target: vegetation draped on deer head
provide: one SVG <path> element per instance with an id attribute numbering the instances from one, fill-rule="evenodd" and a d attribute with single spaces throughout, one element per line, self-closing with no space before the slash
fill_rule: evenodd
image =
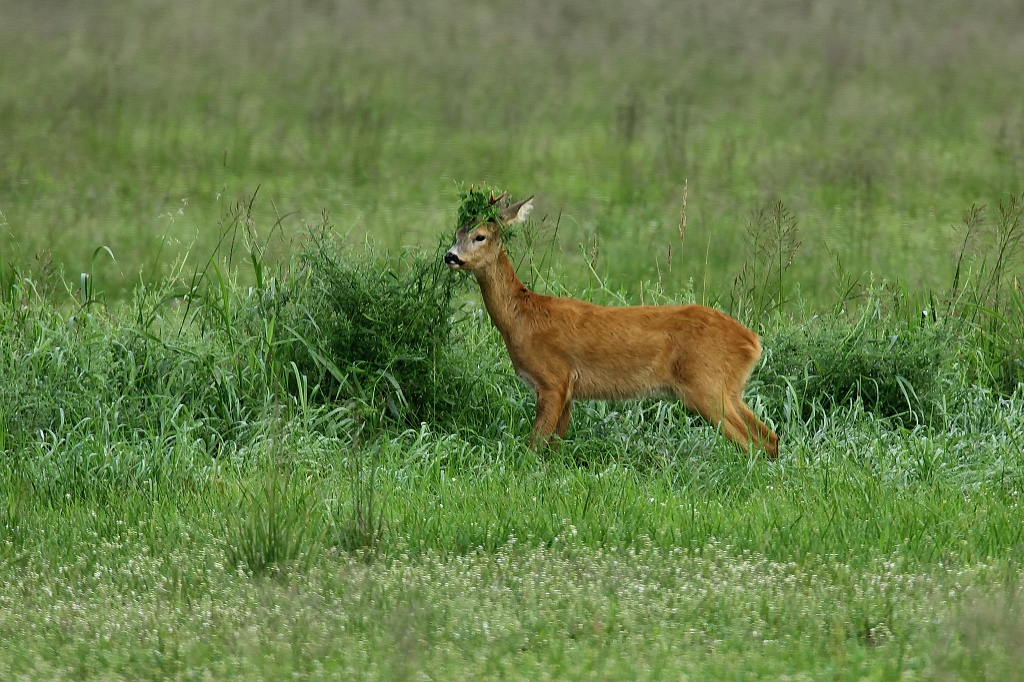
<path id="1" fill-rule="evenodd" d="M 458 219 L 457 227 L 463 227 L 476 222 L 485 222 L 498 219 L 500 215 L 500 202 L 507 197 L 507 193 L 488 187 L 471 185 L 468 189 L 460 193 L 460 202 L 457 215 Z"/>
<path id="2" fill-rule="evenodd" d="M 512 235 L 507 213 L 512 207 L 511 199 L 507 192 L 484 185 L 478 186 L 472 185 L 460 194 L 460 201 L 457 211 L 457 220 L 456 229 L 466 229 L 470 230 L 479 225 L 484 224 L 496 226 L 499 235 L 506 242 Z"/>

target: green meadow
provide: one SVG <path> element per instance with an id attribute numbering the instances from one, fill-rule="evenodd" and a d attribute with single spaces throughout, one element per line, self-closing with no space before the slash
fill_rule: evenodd
<path id="1" fill-rule="evenodd" d="M 0 2 L 0 678 L 52 680 L 223 679 L 1024 680 L 1024 509 L 1024 295 L 1019 290 L 1024 214 L 1024 7 L 1015 2 L 769 0 L 486 2 L 385 0 Z M 460 189 L 474 182 L 537 198 L 532 219 L 508 245 L 521 278 L 536 290 L 612 305 L 702 303 L 727 311 L 761 334 L 765 350 L 745 399 L 782 439 L 779 459 L 740 451 L 674 401 L 579 404 L 562 447 L 537 453 L 526 446 L 535 406 L 480 303 L 475 282 L 440 264 L 453 236 Z"/>

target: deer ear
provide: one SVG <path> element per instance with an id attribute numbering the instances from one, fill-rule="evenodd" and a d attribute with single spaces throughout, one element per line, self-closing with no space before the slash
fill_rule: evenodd
<path id="1" fill-rule="evenodd" d="M 509 225 L 517 223 L 525 222 L 533 208 L 533 195 L 526 199 L 510 206 L 506 208 L 502 211 L 502 219 L 505 225 Z"/>

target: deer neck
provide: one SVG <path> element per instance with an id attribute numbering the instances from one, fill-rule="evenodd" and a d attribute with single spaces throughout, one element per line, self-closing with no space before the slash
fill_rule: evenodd
<path id="1" fill-rule="evenodd" d="M 510 262 L 506 253 L 502 251 L 494 263 L 482 270 L 473 272 L 479 284 L 484 303 L 489 315 L 508 344 L 524 313 L 524 304 L 530 292 L 520 280 Z"/>

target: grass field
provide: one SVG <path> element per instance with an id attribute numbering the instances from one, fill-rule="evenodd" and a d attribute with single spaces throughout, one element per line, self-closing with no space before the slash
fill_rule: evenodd
<path id="1" fill-rule="evenodd" d="M 1023 296 L 1019 291 L 1024 202 L 1024 10 L 1015 2 L 525 2 L 20 2 L 0 0 L 0 677 L 7 679 L 325 679 L 1018 680 L 1024 678 L 1024 510 Z M 581 404 L 561 450 L 536 453 L 525 447 L 534 409 L 468 279 L 447 273 L 438 259 L 452 235 L 459 182 L 487 182 L 537 199 L 535 218 L 510 246 L 523 279 L 539 290 L 611 304 L 705 302 L 729 311 L 763 335 L 765 354 L 746 399 L 783 439 L 778 461 L 739 451 L 673 401 Z"/>

